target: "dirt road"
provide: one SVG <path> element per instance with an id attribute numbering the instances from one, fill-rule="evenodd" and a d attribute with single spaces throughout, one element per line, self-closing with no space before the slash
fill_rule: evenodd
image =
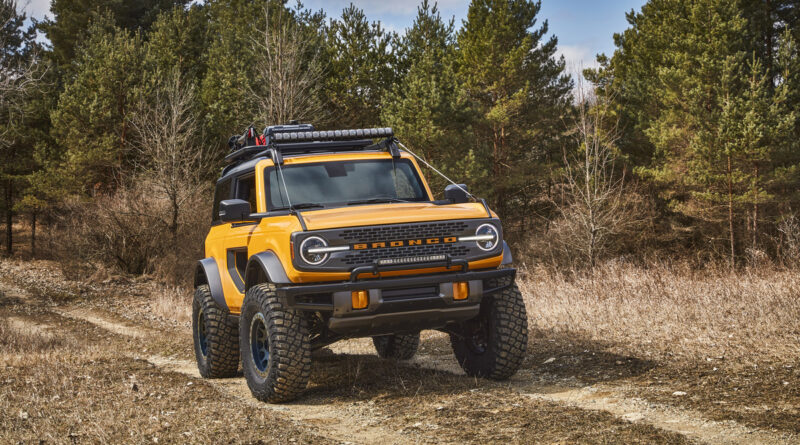
<path id="1" fill-rule="evenodd" d="M 349 340 L 315 353 L 311 382 L 303 399 L 284 405 L 268 405 L 252 399 L 243 377 L 218 380 L 201 380 L 193 360 L 189 325 L 151 317 L 146 293 L 113 293 L 113 286 L 95 291 L 77 290 L 55 279 L 43 290 L 26 273 L 6 268 L 0 279 L 0 319 L 6 323 L 0 338 L 0 410 L 6 414 L 0 421 L 0 443 L 44 441 L 58 443 L 198 443 L 202 442 L 263 443 L 601 443 L 798 443 L 797 431 L 778 422 L 772 427 L 696 407 L 680 381 L 651 384 L 663 366 L 632 357 L 607 356 L 578 344 L 555 345 L 532 334 L 530 355 L 519 374 L 507 382 L 494 382 L 466 377 L 455 362 L 444 334 L 425 331 L 419 355 L 407 364 L 382 360 L 374 354 L 370 340 Z M 796 404 L 780 412 L 789 426 L 797 411 Z M 747 406 L 735 406 L 730 412 L 747 412 Z M 668 399 L 657 395 L 673 390 Z"/>

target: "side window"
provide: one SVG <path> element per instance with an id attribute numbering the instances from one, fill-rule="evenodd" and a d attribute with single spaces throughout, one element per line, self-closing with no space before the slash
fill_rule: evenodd
<path id="1" fill-rule="evenodd" d="M 251 174 L 248 176 L 238 178 L 237 183 L 236 198 L 244 200 L 250 203 L 251 212 L 257 212 L 257 197 L 255 176 Z"/>
<path id="2" fill-rule="evenodd" d="M 217 183 L 214 197 L 212 213 L 212 221 L 219 221 L 219 210 L 220 202 L 226 199 L 230 199 L 231 195 L 231 180 L 229 179 L 222 182 Z"/>

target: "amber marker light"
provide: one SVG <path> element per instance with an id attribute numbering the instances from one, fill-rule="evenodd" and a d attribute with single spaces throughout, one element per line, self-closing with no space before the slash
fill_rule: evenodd
<path id="1" fill-rule="evenodd" d="M 352 305 L 353 309 L 362 309 L 367 308 L 369 299 L 368 298 L 368 291 L 366 290 L 351 291 Z"/>
<path id="2" fill-rule="evenodd" d="M 469 294 L 469 287 L 467 282 L 457 282 L 453 284 L 453 300 L 464 300 L 468 298 Z"/>

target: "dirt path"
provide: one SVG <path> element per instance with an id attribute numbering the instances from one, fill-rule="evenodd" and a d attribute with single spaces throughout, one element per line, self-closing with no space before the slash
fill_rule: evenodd
<path id="1" fill-rule="evenodd" d="M 259 402 L 252 397 L 244 378 L 233 378 L 230 379 L 211 380 L 212 384 L 246 404 L 254 408 L 271 410 L 284 415 L 298 426 L 312 426 L 322 428 L 323 436 L 345 443 L 363 443 L 404 444 L 409 442 L 409 438 L 396 430 L 373 424 L 369 410 L 337 405 L 318 405 L 304 404 L 302 401 L 278 405 Z M 199 379 L 196 362 L 158 356 L 150 356 L 147 361 L 159 368 L 171 372 L 175 372 Z"/>
<path id="2" fill-rule="evenodd" d="M 705 419 L 698 412 L 649 403 L 640 399 L 626 397 L 624 390 L 603 385 L 575 388 L 567 386 L 531 384 L 532 377 L 523 372 L 511 380 L 511 385 L 519 394 L 532 399 L 564 404 L 582 409 L 608 412 L 619 418 L 630 422 L 647 424 L 710 444 L 774 444 L 791 443 L 786 437 L 770 432 L 746 427 L 732 421 L 720 422 Z M 215 385 L 251 406 L 284 413 L 296 423 L 324 426 L 329 437 L 343 442 L 400 444 L 407 443 L 409 438 L 398 432 L 375 424 L 371 421 L 370 410 L 364 409 L 343 408 L 335 405 L 307 405 L 300 402 L 281 405 L 264 404 L 253 399 L 244 378 L 211 381 Z M 146 335 L 141 330 L 118 323 L 94 313 L 78 314 L 74 312 L 63 312 L 68 316 L 76 317 L 118 334 L 137 337 Z M 195 378 L 200 378 L 196 364 L 192 361 L 156 356 L 151 356 L 147 360 L 154 365 L 167 371 L 180 373 Z M 424 355 L 419 355 L 411 362 L 420 367 L 448 372 L 458 375 L 464 374 L 453 357 Z M 371 352 L 371 341 L 367 339 L 356 339 L 333 345 L 331 351 L 338 354 L 355 354 Z M 341 419 L 350 420 L 345 423 Z"/>

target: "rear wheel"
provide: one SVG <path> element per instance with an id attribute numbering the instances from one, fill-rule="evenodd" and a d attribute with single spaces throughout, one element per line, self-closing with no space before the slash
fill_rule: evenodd
<path id="1" fill-rule="evenodd" d="M 285 402 L 295 399 L 306 387 L 311 371 L 311 352 L 307 322 L 300 312 L 288 308 L 283 300 L 276 295 L 274 284 L 260 284 L 247 291 L 240 316 L 239 339 L 242 362 L 245 378 L 253 396 L 262 401 L 274 403 Z"/>
<path id="2" fill-rule="evenodd" d="M 497 380 L 504 380 L 515 374 L 522 362 L 526 351 L 528 330 L 526 312 L 522 296 L 514 282 L 507 287 L 493 294 L 484 296 L 478 316 L 461 324 L 451 332 L 450 337 L 453 350 L 457 360 L 465 372 L 471 376 L 484 377 Z M 489 281 L 488 287 L 497 287 L 500 283 Z"/>
<path id="3" fill-rule="evenodd" d="M 222 378 L 236 375 L 239 363 L 238 332 L 237 325 L 229 320 L 226 313 L 215 302 L 207 285 L 201 285 L 196 288 L 192 309 L 192 322 L 195 354 L 200 374 L 205 378 Z"/>
<path id="4" fill-rule="evenodd" d="M 376 336 L 372 337 L 373 342 L 377 352 L 380 357 L 385 359 L 406 360 L 413 358 L 417 351 L 420 341 L 420 333 L 414 333 L 416 334 L 390 335 Z"/>

